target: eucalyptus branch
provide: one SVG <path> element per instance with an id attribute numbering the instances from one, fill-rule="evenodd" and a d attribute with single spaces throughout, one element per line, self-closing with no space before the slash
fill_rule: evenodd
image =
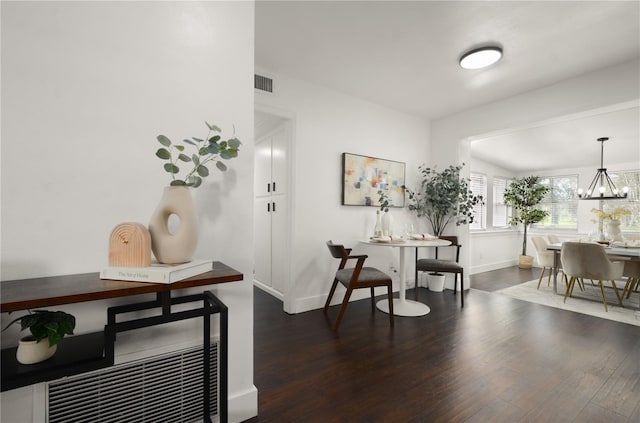
<path id="1" fill-rule="evenodd" d="M 163 160 L 167 161 L 163 166 L 166 172 L 170 173 L 172 179 L 170 185 L 175 186 L 190 186 L 195 188 L 201 185 L 203 178 L 209 176 L 209 169 L 205 165 L 214 161 L 219 171 L 226 171 L 227 167 L 221 160 L 229 160 L 237 157 L 241 143 L 235 136 L 235 126 L 233 132 L 233 137 L 227 140 L 221 140 L 221 135 L 211 133 L 221 133 L 220 128 L 205 122 L 208 128 L 207 136 L 203 139 L 193 137 L 189 139 L 184 139 L 184 144 L 175 144 L 167 137 L 163 135 L 158 135 L 157 139 L 163 147 L 156 150 L 156 156 Z M 176 178 L 180 170 L 178 162 L 193 163 L 192 167 L 183 179 Z M 196 152 L 190 156 L 184 154 L 185 144 L 195 148 Z M 174 160 L 173 149 L 180 153 Z"/>

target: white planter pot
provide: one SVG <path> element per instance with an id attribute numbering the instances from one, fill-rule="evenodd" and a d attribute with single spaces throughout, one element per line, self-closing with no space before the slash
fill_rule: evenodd
<path id="1" fill-rule="evenodd" d="M 51 346 L 46 338 L 37 343 L 30 335 L 21 339 L 18 346 L 16 356 L 18 362 L 22 364 L 33 364 L 41 362 L 49 358 L 54 355 L 57 349 L 57 345 Z"/>
<path id="2" fill-rule="evenodd" d="M 428 290 L 436 292 L 442 292 L 444 289 L 445 275 L 438 273 L 430 273 L 427 275 L 428 285 Z"/>

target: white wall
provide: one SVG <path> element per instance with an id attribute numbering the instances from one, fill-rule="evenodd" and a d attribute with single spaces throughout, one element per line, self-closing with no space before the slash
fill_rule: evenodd
<path id="1" fill-rule="evenodd" d="M 230 308 L 229 396 L 231 421 L 241 421 L 257 414 L 257 393 L 253 385 L 252 262 L 253 237 L 252 228 L 253 152 L 253 109 L 254 3 L 246 2 L 2 2 L 2 240 L 2 280 L 99 271 L 108 262 L 107 241 L 112 228 L 124 221 L 147 223 L 169 178 L 154 154 L 158 146 L 155 137 L 161 133 L 176 139 L 205 135 L 204 119 L 216 124 L 231 136 L 232 126 L 243 143 L 239 159 L 230 162 L 227 174 L 214 173 L 194 194 L 200 220 L 200 240 L 196 255 L 224 262 L 245 274 L 244 282 L 210 287 Z M 100 329 L 106 319 L 106 302 L 74 305 L 65 308 L 79 315 L 77 334 Z M 29 388 L 2 395 L 2 421 L 31 421 L 31 411 L 13 407 L 16 395 L 29 403 L 30 393 Z M 156 331 L 169 349 L 185 340 L 168 329 Z M 2 338 L 4 346 L 16 343 L 17 332 L 6 331 Z M 143 333 L 125 349 L 146 349 Z"/>
<path id="2" fill-rule="evenodd" d="M 597 71 L 550 86 L 531 91 L 479 107 L 432 121 L 431 126 L 431 159 L 435 164 L 444 165 L 470 161 L 469 143 L 471 138 L 478 138 L 496 131 L 519 128 L 546 120 L 597 109 L 640 99 L 640 61 L 633 61 Z M 464 227 L 458 227 L 458 234 L 463 244 L 469 244 L 469 231 Z M 461 262 L 466 267 L 471 266 L 470 252 L 462 248 L 461 253 Z"/>
<path id="3" fill-rule="evenodd" d="M 511 178 L 516 176 L 514 173 L 502 168 L 478 159 L 473 158 L 470 163 L 469 172 L 477 172 L 485 175 L 487 179 L 487 196 L 485 203 L 487 214 L 486 230 L 471 231 L 469 242 L 469 275 L 481 272 L 489 271 L 514 265 L 518 262 L 517 256 L 513 252 L 521 248 L 521 236 L 516 228 L 492 228 L 493 208 L 493 177 Z"/>
<path id="4" fill-rule="evenodd" d="M 281 75 L 274 75 L 274 95 L 259 94 L 256 98 L 256 105 L 276 109 L 294 117 L 295 125 L 294 144 L 291 156 L 293 161 L 292 190 L 294 200 L 292 218 L 291 281 L 292 307 L 286 311 L 295 313 L 323 306 L 338 263 L 330 255 L 325 243 L 330 239 L 358 249 L 370 255 L 367 264 L 388 271 L 391 264 L 398 268 L 398 251 L 358 245 L 358 241 L 370 237 L 374 229 L 376 207 L 341 206 L 341 154 L 346 152 L 405 162 L 407 185 L 414 186 L 417 179 L 417 166 L 429 162 L 428 122 L 422 118 L 390 109 Z M 394 208 L 392 212 L 397 229 L 401 230 L 405 221 L 412 220 L 418 227 L 418 221 L 405 210 Z M 338 291 L 334 297 L 336 302 L 341 302 L 343 291 Z M 408 270 L 408 275 L 412 280 L 413 270 Z M 367 293 L 359 293 L 354 298 L 359 298 Z M 423 222 L 420 227 L 426 230 Z"/>

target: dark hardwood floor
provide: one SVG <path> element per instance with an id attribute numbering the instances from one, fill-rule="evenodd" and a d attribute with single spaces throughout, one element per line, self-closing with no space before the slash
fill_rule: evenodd
<path id="1" fill-rule="evenodd" d="M 392 330 L 386 315 L 379 311 L 372 314 L 369 300 L 352 301 L 337 334 L 330 330 L 330 324 L 337 315 L 339 306 L 331 307 L 327 319 L 321 310 L 294 315 L 283 313 L 281 302 L 258 289 L 254 289 L 255 309 L 254 319 L 255 383 L 259 391 L 259 415 L 248 422 L 595 422 L 640 422 L 640 327 L 628 325 L 512 299 L 489 291 L 536 278 L 537 270 L 523 271 L 516 267 L 472 276 L 473 289 L 466 292 L 464 310 L 451 290 L 438 294 L 419 287 L 419 299 L 431 306 L 431 314 L 418 318 L 397 317 Z M 414 298 L 411 289 L 406 298 Z"/>

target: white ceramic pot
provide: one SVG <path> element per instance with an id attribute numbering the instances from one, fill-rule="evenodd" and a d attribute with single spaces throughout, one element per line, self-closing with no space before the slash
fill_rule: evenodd
<path id="1" fill-rule="evenodd" d="M 442 292 L 444 289 L 445 275 L 440 273 L 430 273 L 427 275 L 428 285 L 428 290 L 436 292 Z"/>
<path id="2" fill-rule="evenodd" d="M 616 219 L 608 220 L 606 227 L 606 231 L 608 236 L 607 238 L 612 241 L 624 241 L 621 231 L 620 226 L 620 221 Z"/>
<path id="3" fill-rule="evenodd" d="M 28 336 L 21 339 L 18 346 L 16 356 L 18 362 L 22 364 L 35 364 L 46 360 L 55 354 L 58 345 L 50 346 L 48 338 L 46 338 L 39 342 L 35 341 L 32 336 Z"/>
<path id="4" fill-rule="evenodd" d="M 176 264 L 190 262 L 198 242 L 198 227 L 197 216 L 193 199 L 189 188 L 185 186 L 169 186 L 164 188 L 163 194 L 158 205 L 151 218 L 149 225 L 152 246 L 152 250 L 158 262 L 168 264 Z M 179 220 L 179 228 L 172 234 L 169 227 L 169 218 L 175 214 Z"/>

